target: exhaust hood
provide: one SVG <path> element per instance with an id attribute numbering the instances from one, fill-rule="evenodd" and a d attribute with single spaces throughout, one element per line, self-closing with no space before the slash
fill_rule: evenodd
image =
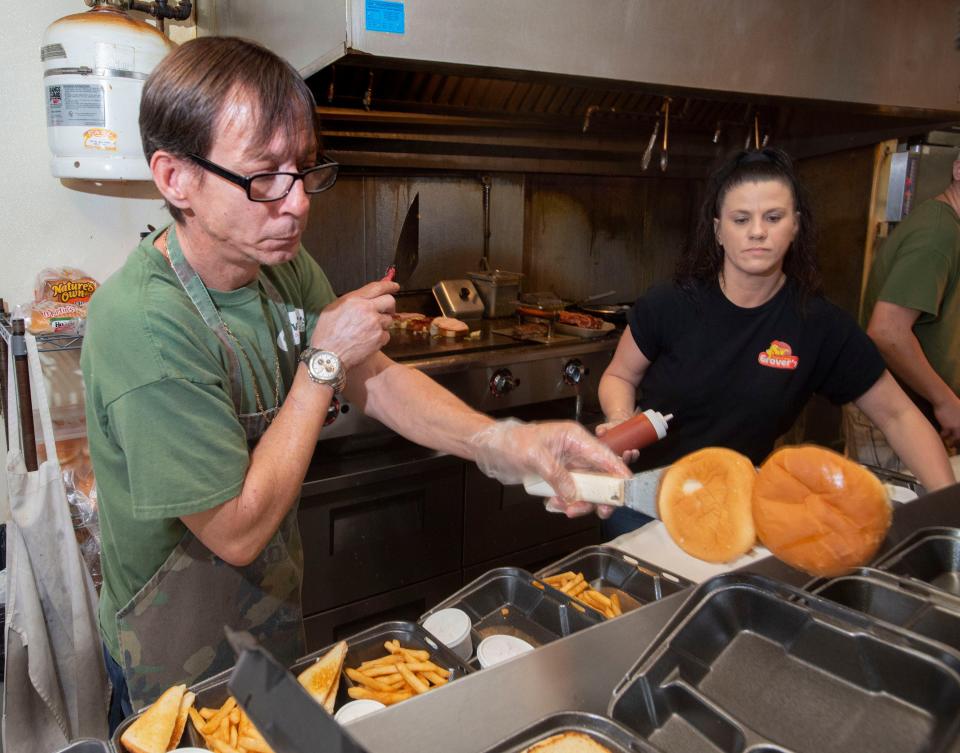
<path id="1" fill-rule="evenodd" d="M 201 33 L 231 34 L 256 39 L 290 60 L 307 79 L 320 105 L 326 149 L 347 167 L 412 170 L 493 170 L 628 175 L 655 174 L 666 146 L 666 176 L 699 176 L 719 153 L 765 139 L 801 158 L 866 145 L 893 138 L 904 140 L 960 124 L 960 52 L 955 48 L 956 0 L 927 0 L 920 11 L 913 0 L 448 0 L 286 0 L 281 5 L 254 0 L 202 0 L 198 3 Z"/>

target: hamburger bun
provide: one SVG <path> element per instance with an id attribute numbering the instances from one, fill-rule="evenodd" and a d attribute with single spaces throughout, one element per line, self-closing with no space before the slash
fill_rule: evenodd
<path id="1" fill-rule="evenodd" d="M 776 557 L 795 568 L 817 576 L 836 576 L 852 568 L 866 564 L 874 557 L 891 524 L 892 512 L 888 494 L 882 483 L 867 469 L 839 454 L 822 447 L 808 445 L 780 448 L 763 463 L 754 486 L 753 499 L 753 515 L 759 539 Z"/>
<path id="2" fill-rule="evenodd" d="M 522 753 L 610 753 L 609 748 L 597 742 L 589 736 L 581 732 L 569 731 L 545 739 L 525 749 Z"/>
<path id="3" fill-rule="evenodd" d="M 469 326 L 464 322 L 457 319 L 446 317 L 438 317 L 432 320 L 431 327 L 431 334 L 441 337 L 453 338 L 464 337 L 469 333 Z"/>
<path id="4" fill-rule="evenodd" d="M 751 499 L 756 472 L 750 460 L 736 451 L 719 447 L 708 447 L 687 455 L 671 465 L 662 478 L 658 493 L 658 506 L 660 517 L 674 542 L 690 556 L 713 563 L 724 563 L 734 560 L 751 549 L 756 539 L 751 503 Z"/>

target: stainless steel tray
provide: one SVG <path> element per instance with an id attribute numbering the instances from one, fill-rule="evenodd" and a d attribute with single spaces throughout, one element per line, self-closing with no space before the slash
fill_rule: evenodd
<path id="1" fill-rule="evenodd" d="M 481 576 L 421 616 L 420 622 L 441 609 L 453 607 L 461 609 L 470 617 L 472 625 L 471 634 L 474 650 L 484 638 L 496 634 L 508 634 L 523 639 L 535 647 L 543 645 L 600 622 L 604 619 L 599 613 L 582 605 L 536 579 L 532 574 L 522 569 L 505 567 L 492 570 Z"/>
<path id="2" fill-rule="evenodd" d="M 398 639 L 403 646 L 429 651 L 432 661 L 450 672 L 449 681 L 455 680 L 473 671 L 454 654 L 419 625 L 411 622 L 396 621 L 379 624 L 347 639 L 348 649 L 343 668 L 359 666 L 362 662 L 385 654 L 384 641 Z M 197 684 L 191 688 L 197 695 L 195 702 L 196 707 L 220 707 L 226 700 L 229 694 L 227 686 L 231 668 Z M 328 646 L 297 661 L 290 670 L 295 675 L 303 671 L 332 647 Z M 180 746 L 205 747 L 203 739 L 195 730 L 192 723 L 188 723 Z M 142 711 L 125 719 L 112 736 L 112 743 L 116 751 L 124 753 L 125 749 L 120 742 L 121 736 Z M 343 673 L 335 704 L 335 710 L 350 700 L 347 690 L 354 683 Z"/>
<path id="3" fill-rule="evenodd" d="M 595 714 L 571 711 L 553 714 L 541 719 L 523 730 L 514 734 L 491 748 L 487 749 L 484 753 L 522 753 L 530 746 L 552 736 L 567 732 L 579 732 L 587 735 L 613 753 L 658 753 L 655 749 L 642 741 L 626 727 L 608 718 Z"/>
<path id="4" fill-rule="evenodd" d="M 581 572 L 591 588 L 608 596 L 613 593 L 617 594 L 624 612 L 626 612 L 680 591 L 692 585 L 692 582 L 612 547 L 601 545 L 593 545 L 581 549 L 538 571 L 535 577 L 542 578 L 568 571 Z"/>
<path id="5" fill-rule="evenodd" d="M 65 747 L 55 752 L 57 753 L 111 753 L 111 749 L 107 742 L 90 738 L 85 739 L 79 739 L 75 740 Z"/>
<path id="6" fill-rule="evenodd" d="M 876 568 L 924 582 L 949 594 L 960 596 L 960 529 L 939 527 L 932 527 L 918 530 L 885 555 L 875 564 Z"/>
<path id="7" fill-rule="evenodd" d="M 815 580 L 805 588 L 819 596 L 859 611 L 886 623 L 900 627 L 960 651 L 960 598 L 943 593 L 927 584 L 871 568 L 860 568 L 837 578 Z"/>
<path id="8" fill-rule="evenodd" d="M 664 753 L 707 751 L 719 753 L 766 750 L 796 753 L 929 753 L 949 751 L 960 733 L 960 655 L 901 630 L 883 628 L 865 615 L 760 576 L 729 574 L 706 581 L 693 593 L 615 691 L 608 713 Z"/>

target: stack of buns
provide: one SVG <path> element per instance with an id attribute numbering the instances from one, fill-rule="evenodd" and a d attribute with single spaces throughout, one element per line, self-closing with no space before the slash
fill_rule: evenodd
<path id="1" fill-rule="evenodd" d="M 730 562 L 749 551 L 757 539 L 778 558 L 793 567 L 817 576 L 834 576 L 869 562 L 879 549 L 893 518 L 888 494 L 882 483 L 866 468 L 836 453 L 816 445 L 782 447 L 769 456 L 757 473 L 748 458 L 726 448 L 708 447 L 681 458 L 665 472 L 658 493 L 658 511 L 672 539 L 687 553 L 702 560 L 718 563 Z"/>

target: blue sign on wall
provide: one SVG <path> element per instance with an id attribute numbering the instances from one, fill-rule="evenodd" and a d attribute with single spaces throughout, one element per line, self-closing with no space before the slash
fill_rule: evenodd
<path id="1" fill-rule="evenodd" d="M 404 3 L 390 0 L 365 0 L 365 22 L 367 31 L 382 32 L 401 34 L 405 33 Z"/>

